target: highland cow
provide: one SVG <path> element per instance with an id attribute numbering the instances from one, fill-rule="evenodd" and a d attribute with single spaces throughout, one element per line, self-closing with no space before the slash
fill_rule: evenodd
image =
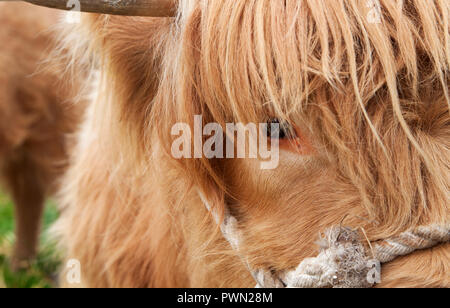
<path id="1" fill-rule="evenodd" d="M 45 198 L 57 190 L 59 178 L 67 166 L 69 139 L 68 134 L 74 132 L 80 117 L 82 103 L 74 105 L 71 98 L 77 88 L 77 83 L 65 84 L 58 66 L 45 66 L 45 61 L 56 42 L 52 29 L 59 23 L 59 12 L 24 4 L 0 3 L 0 78 L 0 178 L 5 189 L 10 193 L 15 205 L 16 231 L 16 242 L 12 260 L 13 269 L 23 268 L 35 257 Z"/>
<path id="2" fill-rule="evenodd" d="M 148 17 L 87 15 L 74 31 L 79 34 L 78 40 L 64 42 L 77 50 L 94 52 L 100 75 L 95 100 L 91 101 L 63 187 L 61 200 L 65 210 L 56 228 L 69 258 L 81 262 L 81 285 L 93 287 L 225 287 L 292 286 L 289 281 L 308 263 L 319 262 L 326 254 L 317 255 L 317 234 L 326 232 L 320 244 L 321 251 L 341 245 L 347 251 L 384 261 L 379 287 L 450 287 L 449 201 L 450 173 L 450 124 L 449 101 L 450 34 L 449 29 L 450 2 L 443 0 L 368 1 L 358 0 L 289 0 L 283 1 L 245 0 L 178 1 L 172 14 L 168 1 L 133 1 L 144 4 L 142 9 L 124 10 L 124 15 L 139 15 Z M 194 130 L 194 117 L 201 114 L 205 123 L 280 123 L 278 132 L 267 134 L 267 138 L 280 143 L 280 161 L 277 169 L 261 170 L 259 158 L 210 158 L 176 159 L 172 154 L 174 124 L 186 123 Z M 404 234 L 410 235 L 395 259 L 376 255 L 380 240 L 401 238 Z M 318 285 L 340 286 L 352 285 L 336 272 L 331 281 Z M 159 19 L 150 17 L 154 7 L 167 9 L 166 15 L 158 10 Z M 438 226 L 440 237 L 428 236 L 431 226 Z M 88 11 L 101 11 L 82 1 Z M 121 14 L 108 7 L 102 12 Z M 270 282 L 267 273 L 277 278 Z"/>

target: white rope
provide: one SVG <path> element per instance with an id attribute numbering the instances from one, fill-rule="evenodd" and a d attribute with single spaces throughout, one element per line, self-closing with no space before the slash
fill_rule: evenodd
<path id="1" fill-rule="evenodd" d="M 376 258 L 382 263 L 386 263 L 391 261 L 397 257 L 407 255 L 417 250 L 427 249 L 435 246 L 441 243 L 450 242 L 450 226 L 445 226 L 431 225 L 433 226 L 420 227 L 415 230 L 403 233 L 398 236 L 379 242 L 375 243 L 373 247 Z"/>
<path id="2" fill-rule="evenodd" d="M 355 288 L 372 287 L 381 280 L 381 264 L 389 262 L 400 256 L 408 255 L 418 250 L 427 249 L 450 241 L 450 224 L 443 226 L 436 225 L 420 227 L 391 238 L 373 243 L 371 245 L 373 256 L 369 257 L 360 235 L 357 231 L 346 227 L 333 227 L 325 231 L 319 242 L 320 249 L 317 257 L 304 259 L 295 270 L 284 273 L 274 273 L 261 269 L 254 270 L 246 259 L 241 258 L 257 283 L 257 288 L 281 288 L 285 287 L 292 288 Z M 203 194 L 199 192 L 200 198 L 217 223 L 224 237 L 235 251 L 239 252 L 242 238 L 238 225 L 238 221 L 225 208 L 224 219 L 221 223 L 219 216 L 212 208 Z"/>
<path id="3" fill-rule="evenodd" d="M 325 243 L 318 257 L 304 260 L 295 271 L 288 273 L 285 279 L 288 286 L 293 287 L 371 287 L 381 279 L 381 268 L 380 264 L 389 262 L 400 256 L 408 255 L 415 251 L 429 248 L 450 241 L 450 226 L 443 226 L 434 225 L 418 228 L 388 239 L 376 242 L 372 246 L 375 259 L 369 259 L 366 254 L 357 232 L 350 229 L 337 227 L 329 229 L 326 233 Z M 379 276 L 377 280 L 371 275 Z"/>
<path id="4" fill-rule="evenodd" d="M 224 218 L 222 222 L 220 222 L 220 216 L 212 207 L 204 195 L 204 194 L 199 191 L 199 195 L 201 200 L 205 206 L 212 215 L 216 223 L 220 224 L 220 228 L 223 236 L 228 242 L 235 251 L 239 252 L 240 248 L 241 239 L 242 237 L 238 227 L 238 223 L 235 217 L 232 216 L 227 208 L 225 209 Z M 242 258 L 241 255 L 241 259 L 257 283 L 257 287 L 262 286 L 266 287 L 271 286 L 274 288 L 279 288 L 284 287 L 284 284 L 276 277 L 270 273 L 262 269 L 258 270 L 253 270 L 248 261 Z"/>
<path id="5" fill-rule="evenodd" d="M 374 263 L 379 268 L 379 263 L 374 260 L 367 258 L 363 244 L 359 241 L 360 237 L 358 232 L 349 228 L 338 227 L 334 227 L 327 230 L 319 242 L 320 248 L 320 252 L 318 256 L 314 258 L 308 258 L 302 261 L 298 267 L 293 271 L 287 273 L 283 279 L 288 287 L 297 288 L 319 288 L 342 287 L 348 288 L 357 287 L 368 287 L 372 286 L 368 279 L 370 271 Z"/>

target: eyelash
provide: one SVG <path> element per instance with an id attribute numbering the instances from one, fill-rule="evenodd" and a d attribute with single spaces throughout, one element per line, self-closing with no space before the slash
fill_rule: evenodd
<path id="1" fill-rule="evenodd" d="M 314 148 L 307 137 L 303 134 L 297 126 L 293 125 L 286 121 L 276 118 L 272 118 L 267 121 L 268 126 L 267 137 L 271 140 L 277 140 L 281 150 L 282 149 L 298 155 L 313 155 L 315 152 Z M 271 125 L 272 123 L 279 124 L 280 130 L 273 132 Z"/>
<path id="2" fill-rule="evenodd" d="M 274 118 L 267 121 L 268 127 L 267 133 L 267 137 L 273 139 L 278 139 L 282 140 L 289 139 L 293 139 L 297 138 L 297 136 L 294 129 L 288 122 L 284 121 L 280 121 L 279 119 Z M 276 131 L 272 131 L 272 125 L 270 124 L 279 124 L 279 130 Z"/>

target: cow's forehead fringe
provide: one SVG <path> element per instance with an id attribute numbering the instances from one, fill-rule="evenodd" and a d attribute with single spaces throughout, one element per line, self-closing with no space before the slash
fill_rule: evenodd
<path id="1" fill-rule="evenodd" d="M 443 1 L 432 1 L 425 6 L 420 2 L 405 1 L 395 5 L 387 1 L 374 1 L 380 5 L 379 9 L 368 7 L 366 1 L 251 1 L 184 1 L 180 8 L 178 23 L 180 67 L 186 68 L 188 57 L 194 57 L 197 61 L 194 69 L 199 78 L 192 78 L 200 95 L 211 109 L 219 108 L 223 115 L 231 113 L 237 118 L 260 117 L 260 113 L 270 113 L 287 118 L 319 102 L 332 99 L 342 100 L 342 104 L 352 104 L 354 109 L 365 114 L 372 104 L 383 104 L 378 98 L 381 91 L 386 89 L 383 103 L 389 103 L 397 120 L 409 135 L 408 127 L 402 115 L 402 100 L 417 100 L 421 86 L 425 88 L 431 86 L 431 75 L 440 82 L 439 95 L 448 101 L 448 71 L 450 59 L 448 39 L 448 18 L 449 4 Z M 187 68 L 186 73 L 193 74 L 191 70 Z"/>

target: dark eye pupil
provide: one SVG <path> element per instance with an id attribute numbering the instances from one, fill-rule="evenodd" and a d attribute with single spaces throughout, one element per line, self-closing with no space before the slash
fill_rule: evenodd
<path id="1" fill-rule="evenodd" d="M 267 135 L 269 138 L 276 139 L 284 139 L 288 137 L 288 127 L 286 124 L 282 124 L 279 119 L 272 119 L 268 121 Z M 271 124 L 278 124 L 278 128 L 272 127 L 273 125 Z"/>

